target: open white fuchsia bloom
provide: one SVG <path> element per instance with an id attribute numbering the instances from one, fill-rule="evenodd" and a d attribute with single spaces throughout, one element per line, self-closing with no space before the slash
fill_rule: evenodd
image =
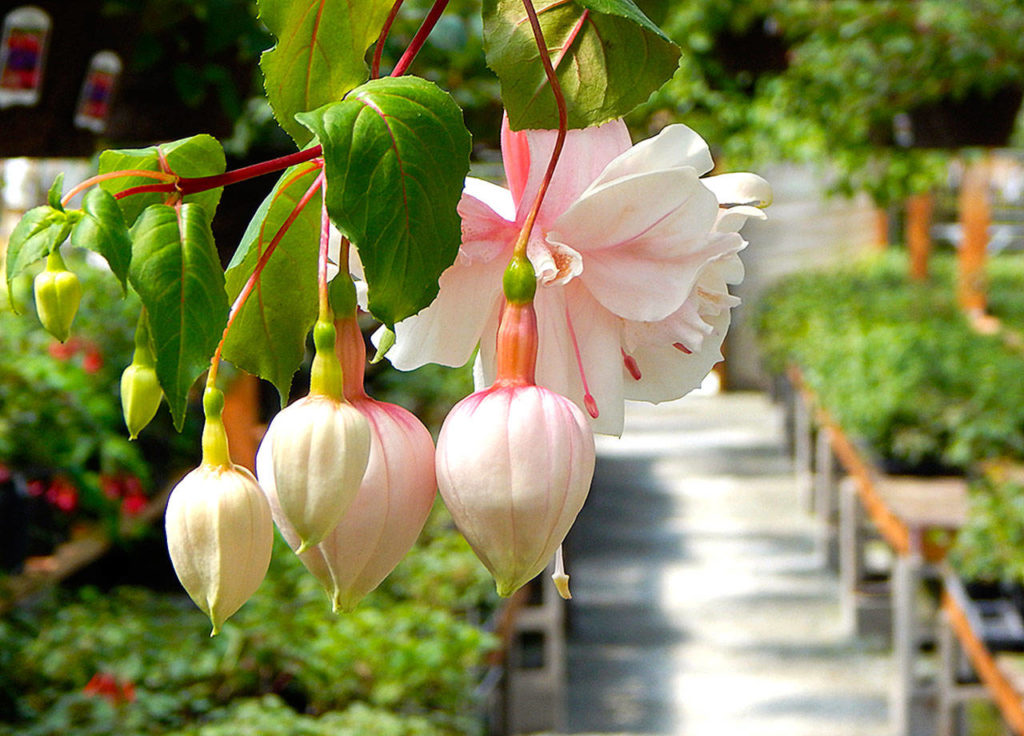
<path id="1" fill-rule="evenodd" d="M 740 282 L 744 273 L 737 254 L 746 244 L 737 232 L 748 217 L 764 217 L 758 207 L 769 203 L 769 184 L 753 174 L 730 174 L 701 178 L 713 165 L 707 144 L 685 125 L 671 125 L 655 137 L 631 147 L 625 124 L 617 120 L 599 127 L 570 131 L 527 249 L 539 280 L 535 304 L 540 326 L 536 382 L 570 398 L 594 415 L 594 431 L 621 434 L 624 397 L 657 402 L 679 397 L 696 387 L 721 355 L 720 349 L 729 323 L 729 309 L 739 301 L 728 294 L 727 284 Z M 501 276 L 542 179 L 557 132 L 551 131 L 510 132 L 506 125 L 502 135 L 503 158 L 510 191 L 470 178 L 459 206 L 463 237 L 458 259 L 441 277 L 439 294 L 432 306 L 396 325 L 396 342 L 387 356 L 398 369 L 409 370 L 431 361 L 452 366 L 465 364 L 479 343 L 478 386 L 490 384 L 495 375 L 495 340 L 501 303 Z"/>

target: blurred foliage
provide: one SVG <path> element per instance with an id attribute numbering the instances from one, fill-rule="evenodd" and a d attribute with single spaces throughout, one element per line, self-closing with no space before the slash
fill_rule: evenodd
<path id="1" fill-rule="evenodd" d="M 992 458 L 1024 458 L 1024 355 L 1008 348 L 1000 336 L 984 336 L 971 329 L 955 304 L 954 264 L 951 258 L 932 258 L 932 279 L 926 283 L 908 282 L 905 254 L 893 253 L 830 271 L 808 272 L 786 277 L 766 293 L 758 309 L 756 322 L 769 367 L 777 372 L 794 362 L 823 405 L 849 433 L 864 439 L 882 458 L 919 467 L 970 469 L 975 463 Z M 1024 282 L 1024 257 L 1003 255 L 998 258 L 1000 276 L 990 285 L 994 303 L 1002 309 L 1024 307 L 1018 295 Z M 1007 313 L 1006 322 L 1024 320 L 1024 313 Z"/>
<path id="2" fill-rule="evenodd" d="M 950 554 L 950 561 L 959 574 L 972 580 L 999 583 L 1024 584 L 1024 473 L 1019 465 L 1015 467 L 1004 463 L 993 463 L 986 467 L 979 479 L 971 485 L 968 522 L 958 533 L 955 544 Z"/>
<path id="3" fill-rule="evenodd" d="M 927 190 L 944 176 L 946 152 L 896 146 L 894 127 L 901 115 L 927 106 L 990 96 L 1005 88 L 1024 88 L 1024 7 L 1016 0 L 977 0 L 953 4 L 940 0 L 840 0 L 825 3 L 806 0 L 694 0 L 672 4 L 664 26 L 685 52 L 677 75 L 630 119 L 634 126 L 657 129 L 670 122 L 686 122 L 722 150 L 730 168 L 759 166 L 780 159 L 810 162 L 825 168 L 835 193 L 868 192 L 879 206 L 898 201 L 910 193 Z"/>
<path id="4" fill-rule="evenodd" d="M 334 615 L 323 589 L 279 539 L 267 581 L 218 637 L 208 638 L 209 620 L 182 595 L 159 594 L 142 588 L 121 588 L 104 593 L 90 587 L 54 598 L 0 619 L 0 733 L 22 736 L 192 734 L 326 734 L 369 733 L 402 736 L 447 736 L 479 733 L 482 721 L 474 697 L 485 658 L 496 641 L 477 624 L 494 610 L 497 598 L 490 578 L 439 506 L 419 543 L 391 577 L 353 612 Z"/>

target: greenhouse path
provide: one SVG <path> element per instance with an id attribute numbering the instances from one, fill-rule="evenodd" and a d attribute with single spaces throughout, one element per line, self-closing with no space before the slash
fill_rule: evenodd
<path id="1" fill-rule="evenodd" d="M 799 508 L 790 461 L 784 451 L 781 413 L 762 395 L 751 392 L 691 396 L 672 404 L 630 406 L 623 439 L 600 438 L 595 486 L 567 544 L 573 590 L 568 647 L 568 730 L 572 733 L 663 734 L 686 736 L 884 736 L 888 734 L 887 699 L 890 665 L 886 652 L 846 636 L 841 630 L 837 582 L 814 555 L 812 519 Z"/>

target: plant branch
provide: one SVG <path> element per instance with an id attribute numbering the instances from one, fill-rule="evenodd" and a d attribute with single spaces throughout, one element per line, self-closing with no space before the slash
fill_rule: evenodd
<path id="1" fill-rule="evenodd" d="M 151 178 L 166 183 L 173 183 L 175 176 L 162 172 L 147 170 L 136 170 L 122 170 L 110 172 L 94 176 L 79 183 L 63 196 L 61 202 L 63 206 L 67 206 L 76 195 L 90 187 L 105 181 L 118 178 L 128 177 Z"/>
<path id="2" fill-rule="evenodd" d="M 229 185 L 270 173 L 282 170 L 294 165 L 306 162 L 322 156 L 322 146 L 318 145 L 294 153 L 216 175 L 200 177 L 182 177 L 178 179 L 176 187 L 183 196 Z"/>
<path id="3" fill-rule="evenodd" d="M 554 97 L 558 114 L 558 131 L 549 162 L 535 198 L 516 243 L 513 258 L 525 258 L 527 245 L 537 216 L 551 181 L 563 147 L 567 132 L 567 109 L 565 99 L 551 60 L 536 11 L 531 0 L 522 0 L 537 45 L 541 62 Z"/>
<path id="4" fill-rule="evenodd" d="M 282 224 L 269 244 L 258 260 L 251 275 L 232 305 L 224 331 L 213 356 L 206 385 L 214 386 L 223 350 L 229 331 L 233 325 L 235 320 L 258 282 L 267 263 L 286 232 L 298 217 L 301 212 L 322 186 L 326 176 L 322 172 L 296 204 L 293 210 Z"/>
<path id="5" fill-rule="evenodd" d="M 380 66 L 384 45 L 393 24 L 403 4 L 403 0 L 396 0 L 383 26 L 380 34 L 376 43 L 371 68 L 370 78 L 375 79 L 379 77 Z"/>
<path id="6" fill-rule="evenodd" d="M 395 77 L 404 74 L 422 47 L 448 4 L 448 0 L 435 0 L 434 3 L 407 49 L 389 76 Z"/>

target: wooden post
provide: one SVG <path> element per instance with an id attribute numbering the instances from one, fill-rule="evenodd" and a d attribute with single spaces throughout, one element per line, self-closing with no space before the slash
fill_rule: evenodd
<path id="1" fill-rule="evenodd" d="M 888 246 L 890 239 L 890 234 L 889 213 L 886 207 L 876 206 L 874 210 L 874 245 L 877 250 L 884 251 Z"/>
<path id="2" fill-rule="evenodd" d="M 987 157 L 968 164 L 964 175 L 960 197 L 960 220 L 963 234 L 959 252 L 958 300 L 961 306 L 971 317 L 979 317 L 984 314 L 987 304 L 985 286 L 985 267 L 991 217 L 988 189 L 989 162 Z"/>
<path id="3" fill-rule="evenodd" d="M 256 453 L 261 435 L 259 424 L 259 382 L 257 378 L 245 373 L 241 373 L 233 379 L 225 394 L 225 404 L 223 414 L 223 420 L 228 439 L 233 462 L 254 471 Z"/>
<path id="4" fill-rule="evenodd" d="M 916 281 L 925 281 L 928 277 L 928 262 L 932 244 L 930 231 L 934 199 L 930 192 L 925 192 L 912 195 L 908 198 L 906 205 L 907 220 L 906 237 L 910 260 L 910 278 Z"/>

